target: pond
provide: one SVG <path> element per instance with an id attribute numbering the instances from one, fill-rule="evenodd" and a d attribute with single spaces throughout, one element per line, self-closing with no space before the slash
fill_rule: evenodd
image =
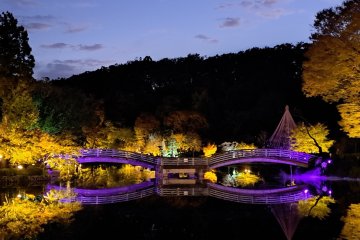
<path id="1" fill-rule="evenodd" d="M 226 200 L 204 195 L 192 196 L 191 191 L 173 196 L 159 196 L 159 190 L 155 190 L 150 194 L 140 197 L 107 204 L 84 204 L 82 210 L 74 214 L 74 219 L 69 225 L 57 224 L 46 225 L 44 232 L 39 234 L 37 239 L 131 239 L 228 239 L 232 238 L 243 239 L 290 239 L 294 240 L 315 239 L 319 240 L 342 239 L 358 239 L 351 235 L 354 228 L 349 228 L 346 238 L 340 236 L 346 223 L 360 223 L 358 211 L 352 218 L 345 218 L 349 213 L 348 209 L 350 204 L 360 204 L 360 179 L 343 179 L 333 178 L 313 180 L 307 183 L 309 191 L 314 198 L 293 202 L 253 204 L 237 202 L 232 199 Z M 5 195 L 14 196 L 22 192 L 32 192 L 36 194 L 47 189 L 47 185 L 25 189 L 1 189 L 2 201 Z M 356 225 L 355 230 L 360 231 L 360 225 Z M 148 184 L 145 188 L 149 188 L 152 184 Z"/>

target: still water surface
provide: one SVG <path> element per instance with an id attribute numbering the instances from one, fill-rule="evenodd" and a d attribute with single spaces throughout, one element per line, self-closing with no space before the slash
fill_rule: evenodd
<path id="1" fill-rule="evenodd" d="M 311 216 L 298 216 L 297 211 L 297 203 L 273 204 L 269 205 L 263 204 L 247 204 L 228 201 L 207 196 L 199 197 L 184 196 L 180 197 L 162 197 L 155 194 L 138 200 L 101 205 L 84 205 L 82 210 L 76 214 L 73 222 L 67 226 L 56 224 L 47 226 L 45 231 L 38 236 L 38 240 L 77 239 L 243 239 L 306 240 L 357 239 L 349 237 L 341 239 L 340 234 L 344 225 L 343 217 L 347 214 L 347 210 L 350 204 L 360 204 L 360 181 L 356 180 L 351 181 L 337 180 L 335 181 L 322 181 L 327 190 L 331 189 L 331 194 L 326 195 L 332 198 L 336 201 L 327 205 L 330 210 L 329 215 L 321 219 Z M 20 192 L 39 193 L 47 189 L 43 186 L 24 189 L 0 189 L 2 198 L 6 195 L 10 197 L 15 196 Z"/>

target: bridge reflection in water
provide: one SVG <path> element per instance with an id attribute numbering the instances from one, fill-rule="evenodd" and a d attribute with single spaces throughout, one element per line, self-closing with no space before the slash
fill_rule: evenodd
<path id="1" fill-rule="evenodd" d="M 300 167 L 308 167 L 309 161 L 315 156 L 308 154 L 285 149 L 250 149 L 236 150 L 214 155 L 209 158 L 164 158 L 152 156 L 131 152 L 108 149 L 84 149 L 76 159 L 79 164 L 96 163 L 128 164 L 153 169 L 155 170 L 155 180 L 129 186 L 107 189 L 73 189 L 77 196 L 66 201 L 78 201 L 84 204 L 104 204 L 128 201 L 139 199 L 155 194 L 163 197 L 176 196 L 207 196 L 235 202 L 253 204 L 277 204 L 294 202 L 308 198 L 310 196 L 305 186 L 298 186 L 284 187 L 276 189 L 269 189 L 253 190 L 230 187 L 226 187 L 218 184 L 204 183 L 203 175 L 207 171 L 221 167 L 247 163 L 261 163 L 282 164 Z M 172 178 L 171 175 L 184 174 L 189 177 L 186 179 Z M 49 186 L 49 189 L 57 187 Z"/>
<path id="2" fill-rule="evenodd" d="M 76 196 L 71 198 L 63 199 L 63 201 L 77 201 L 85 205 L 104 204 L 108 204 L 136 200 L 153 195 L 157 195 L 163 197 L 203 197 L 207 196 L 234 202 L 250 204 L 279 204 L 296 202 L 302 200 L 312 197 L 305 185 L 297 185 L 288 187 L 256 190 L 258 189 L 244 189 L 222 186 L 223 185 L 209 183 L 202 187 L 191 186 L 183 187 L 174 187 L 156 186 L 155 182 L 151 181 L 147 181 L 142 183 L 132 185 L 124 187 L 97 189 L 88 189 L 74 188 L 70 189 L 75 193 Z M 48 185 L 46 190 L 55 189 L 57 190 L 66 188 L 53 185 Z"/>

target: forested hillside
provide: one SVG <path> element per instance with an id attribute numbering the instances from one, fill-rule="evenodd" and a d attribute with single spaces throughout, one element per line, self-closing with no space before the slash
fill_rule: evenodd
<path id="1" fill-rule="evenodd" d="M 105 67 L 95 71 L 73 76 L 69 78 L 52 81 L 52 85 L 74 87 L 94 96 L 104 104 L 106 118 L 124 127 L 133 127 L 137 117 L 144 113 L 153 115 L 161 122 L 165 118 L 176 111 L 194 111 L 203 115 L 208 124 L 201 129 L 201 133 L 203 140 L 218 142 L 233 140 L 243 140 L 261 145 L 274 131 L 283 113 L 285 105 L 289 105 L 291 113 L 296 121 L 321 122 L 326 124 L 336 134 L 338 116 L 335 107 L 314 98 L 305 98 L 301 90 L 302 78 L 302 65 L 307 45 L 300 43 L 296 45 L 288 44 L 279 45 L 272 48 L 253 48 L 242 52 L 206 57 L 191 53 L 187 57 L 154 61 L 149 56 L 122 64 Z"/>

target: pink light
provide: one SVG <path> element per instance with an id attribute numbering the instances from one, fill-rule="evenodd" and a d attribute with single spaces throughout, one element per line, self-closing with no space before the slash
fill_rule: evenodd
<path id="1" fill-rule="evenodd" d="M 329 160 L 327 161 L 329 165 L 332 161 L 330 160 Z"/>
<path id="2" fill-rule="evenodd" d="M 307 188 L 306 190 L 305 188 L 304 193 L 307 194 L 309 190 Z"/>
<path id="3" fill-rule="evenodd" d="M 331 196 L 332 192 L 330 189 L 328 192 Z"/>

